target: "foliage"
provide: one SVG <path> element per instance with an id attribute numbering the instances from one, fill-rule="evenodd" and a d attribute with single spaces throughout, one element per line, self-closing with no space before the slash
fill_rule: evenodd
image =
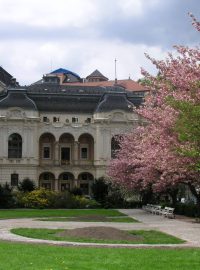
<path id="1" fill-rule="evenodd" d="M 15 206 L 15 201 L 13 196 L 12 189 L 9 185 L 9 184 L 5 183 L 7 184 L 1 185 L 0 183 L 0 208 L 10 208 Z"/>
<path id="2" fill-rule="evenodd" d="M 28 178 L 26 178 L 20 182 L 18 186 L 18 189 L 23 192 L 30 192 L 34 190 L 35 188 L 35 183 L 31 180 Z"/>
<path id="3" fill-rule="evenodd" d="M 131 204 L 127 202 L 126 203 L 125 197 L 122 191 L 123 190 L 118 187 L 120 186 L 115 185 L 107 179 L 103 178 L 105 177 L 101 177 L 95 181 L 92 186 L 92 190 L 94 199 L 98 202 L 105 208 L 125 208 L 129 206 Z"/>
<path id="4" fill-rule="evenodd" d="M 108 191 L 109 187 L 107 182 L 106 184 L 106 181 L 104 177 L 102 177 L 100 178 L 95 180 L 95 181 L 91 187 L 94 199 L 100 203 L 103 204 L 105 202 L 106 198 L 108 195 Z"/>
<path id="5" fill-rule="evenodd" d="M 40 188 L 42 189 L 37 189 L 27 193 L 24 193 L 20 198 L 19 204 L 23 205 L 26 208 L 46 208 L 51 207 L 54 205 L 56 193 L 53 191 L 48 190 L 44 189 Z"/>
<path id="6" fill-rule="evenodd" d="M 75 196 L 82 196 L 83 194 L 82 190 L 80 188 L 76 187 L 74 188 L 69 192 Z"/>
<path id="7" fill-rule="evenodd" d="M 144 105 L 137 110 L 142 119 L 146 119 L 144 125 L 139 127 L 131 133 L 124 136 L 120 140 L 121 150 L 117 153 L 117 158 L 112 160 L 108 172 L 111 177 L 113 182 L 128 190 L 135 190 L 139 192 L 153 191 L 155 193 L 161 193 L 165 192 L 173 196 L 176 192 L 178 186 L 181 182 L 189 187 L 193 195 L 197 200 L 200 210 L 200 172 L 196 169 L 199 162 L 199 117 L 200 85 L 199 81 L 200 75 L 200 51 L 199 47 L 191 48 L 180 46 L 175 46 L 176 52 L 175 56 L 169 53 L 168 57 L 163 61 L 158 61 L 148 56 L 146 57 L 158 68 L 159 76 L 153 77 L 146 71 L 142 70 L 145 80 L 152 83 L 147 85 L 150 93 L 147 97 Z M 192 16 L 195 27 L 199 30 L 199 22 Z"/>
<path id="8" fill-rule="evenodd" d="M 20 207 L 31 208 L 67 208 L 98 208 L 99 204 L 94 200 L 92 200 L 88 199 L 83 196 L 76 196 L 66 191 L 67 192 L 59 192 L 42 189 L 36 189 L 36 190 L 29 192 L 25 192 L 27 193 L 21 192 L 17 193 L 16 197 L 17 197 L 18 204 Z"/>
<path id="9" fill-rule="evenodd" d="M 177 131 L 180 141 L 187 142 L 189 143 L 185 144 L 184 144 L 178 149 L 180 153 L 181 154 L 185 156 L 190 157 L 195 159 L 195 165 L 194 169 L 200 170 L 200 159 L 199 161 L 200 155 L 200 104 L 196 103 L 189 101 L 178 101 L 174 100 L 170 102 L 172 106 L 179 111 L 179 115 L 175 126 L 175 131 Z M 200 83 L 199 86 L 200 88 Z"/>
<path id="10" fill-rule="evenodd" d="M 191 202 L 192 203 L 179 203 L 176 205 L 175 212 L 176 214 L 183 215 L 190 217 L 197 217 L 198 213 L 198 205 Z"/>

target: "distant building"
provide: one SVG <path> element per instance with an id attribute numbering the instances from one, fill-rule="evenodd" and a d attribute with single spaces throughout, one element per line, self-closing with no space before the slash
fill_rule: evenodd
<path id="1" fill-rule="evenodd" d="M 96 69 L 96 70 L 86 77 L 86 80 L 89 82 L 95 82 L 108 81 L 108 78 L 106 77 Z"/>
<path id="2" fill-rule="evenodd" d="M 0 92 L 7 88 L 9 86 L 15 86 L 19 84 L 17 83 L 15 77 L 14 79 L 12 75 L 11 75 L 4 69 L 0 66 Z"/>
<path id="3" fill-rule="evenodd" d="M 110 81 L 97 70 L 87 77 L 88 83 L 75 73 L 65 69 L 59 69 L 43 77 L 43 79 L 27 87 L 21 87 L 17 86 L 8 88 L 0 93 L 0 124 L 1 128 L 0 145 L 0 183 L 8 183 L 15 188 L 21 180 L 27 177 L 35 181 L 36 185 L 53 190 L 70 190 L 75 187 L 81 188 L 84 194 L 91 194 L 91 185 L 95 179 L 106 175 L 106 169 L 110 159 L 115 157 L 115 150 L 117 146 L 115 136 L 128 132 L 139 125 L 141 121 L 135 110 L 143 101 L 146 90 L 134 81 L 130 80 L 120 80 L 116 83 Z M 96 81 L 91 81 L 94 77 Z"/>

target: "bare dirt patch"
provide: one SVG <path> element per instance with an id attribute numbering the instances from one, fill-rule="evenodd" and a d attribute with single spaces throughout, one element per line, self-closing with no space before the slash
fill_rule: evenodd
<path id="1" fill-rule="evenodd" d="M 136 241 L 141 240 L 144 238 L 140 236 L 136 236 L 132 235 L 126 231 L 125 231 L 110 227 L 86 227 L 84 228 L 80 228 L 67 230 L 57 233 L 56 235 L 61 237 L 72 236 L 70 237 L 85 238 L 102 240 L 123 240 Z"/>

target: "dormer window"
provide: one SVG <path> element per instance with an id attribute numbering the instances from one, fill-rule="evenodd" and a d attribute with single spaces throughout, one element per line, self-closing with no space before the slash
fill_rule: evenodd
<path id="1" fill-rule="evenodd" d="M 43 118 L 43 122 L 49 123 L 47 122 L 49 122 L 49 118 L 45 116 Z"/>
<path id="2" fill-rule="evenodd" d="M 53 122 L 56 123 L 54 122 L 59 122 L 59 117 L 53 117 Z"/>
<path id="3" fill-rule="evenodd" d="M 85 123 L 91 123 L 91 118 L 87 118 L 85 121 Z"/>
<path id="4" fill-rule="evenodd" d="M 72 117 L 72 123 L 78 123 L 78 117 Z"/>

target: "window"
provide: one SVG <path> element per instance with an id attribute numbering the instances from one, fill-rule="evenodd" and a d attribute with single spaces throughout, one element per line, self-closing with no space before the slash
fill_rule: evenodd
<path id="1" fill-rule="evenodd" d="M 78 117 L 72 117 L 72 123 L 78 123 Z"/>
<path id="2" fill-rule="evenodd" d="M 91 118 L 87 118 L 85 121 L 85 123 L 91 123 Z"/>
<path id="3" fill-rule="evenodd" d="M 120 149 L 120 145 L 119 141 L 120 139 L 120 135 L 118 135 L 113 137 L 112 136 L 111 143 L 111 158 L 114 159 L 116 158 L 117 154 L 117 153 Z"/>
<path id="4" fill-rule="evenodd" d="M 12 134 L 11 134 L 8 139 L 8 158 L 22 158 L 22 139 L 20 135 L 16 133 Z"/>
<path id="5" fill-rule="evenodd" d="M 62 179 L 65 180 L 69 180 L 69 175 L 66 173 L 64 173 Z"/>
<path id="6" fill-rule="evenodd" d="M 43 180 L 47 180 L 45 181 L 50 180 L 50 174 L 48 173 L 44 173 L 43 176 Z"/>
<path id="7" fill-rule="evenodd" d="M 69 163 L 70 159 L 70 148 L 68 147 L 61 147 L 61 162 L 62 164 L 66 164 Z"/>
<path id="8" fill-rule="evenodd" d="M 43 118 L 43 122 L 49 123 L 47 122 L 49 122 L 49 118 L 45 116 Z"/>
<path id="9" fill-rule="evenodd" d="M 53 122 L 59 122 L 59 117 L 53 117 Z"/>
<path id="10" fill-rule="evenodd" d="M 88 157 L 88 148 L 86 147 L 82 147 L 81 150 L 81 159 L 87 159 Z"/>
<path id="11" fill-rule="evenodd" d="M 61 183 L 61 191 L 65 191 L 68 190 L 69 192 L 70 188 L 70 184 L 68 183 Z"/>
<path id="12" fill-rule="evenodd" d="M 50 146 L 44 146 L 43 149 L 43 158 L 46 159 L 50 159 Z"/>
<path id="13" fill-rule="evenodd" d="M 51 183 L 42 183 L 41 187 L 48 190 L 51 190 Z"/>
<path id="14" fill-rule="evenodd" d="M 15 187 L 18 186 L 18 181 L 19 175 L 15 173 L 13 174 L 11 174 L 11 186 Z"/>
<path id="15" fill-rule="evenodd" d="M 84 180 L 88 180 L 88 175 L 89 174 L 86 173 L 82 174 L 82 178 L 80 179 Z"/>

